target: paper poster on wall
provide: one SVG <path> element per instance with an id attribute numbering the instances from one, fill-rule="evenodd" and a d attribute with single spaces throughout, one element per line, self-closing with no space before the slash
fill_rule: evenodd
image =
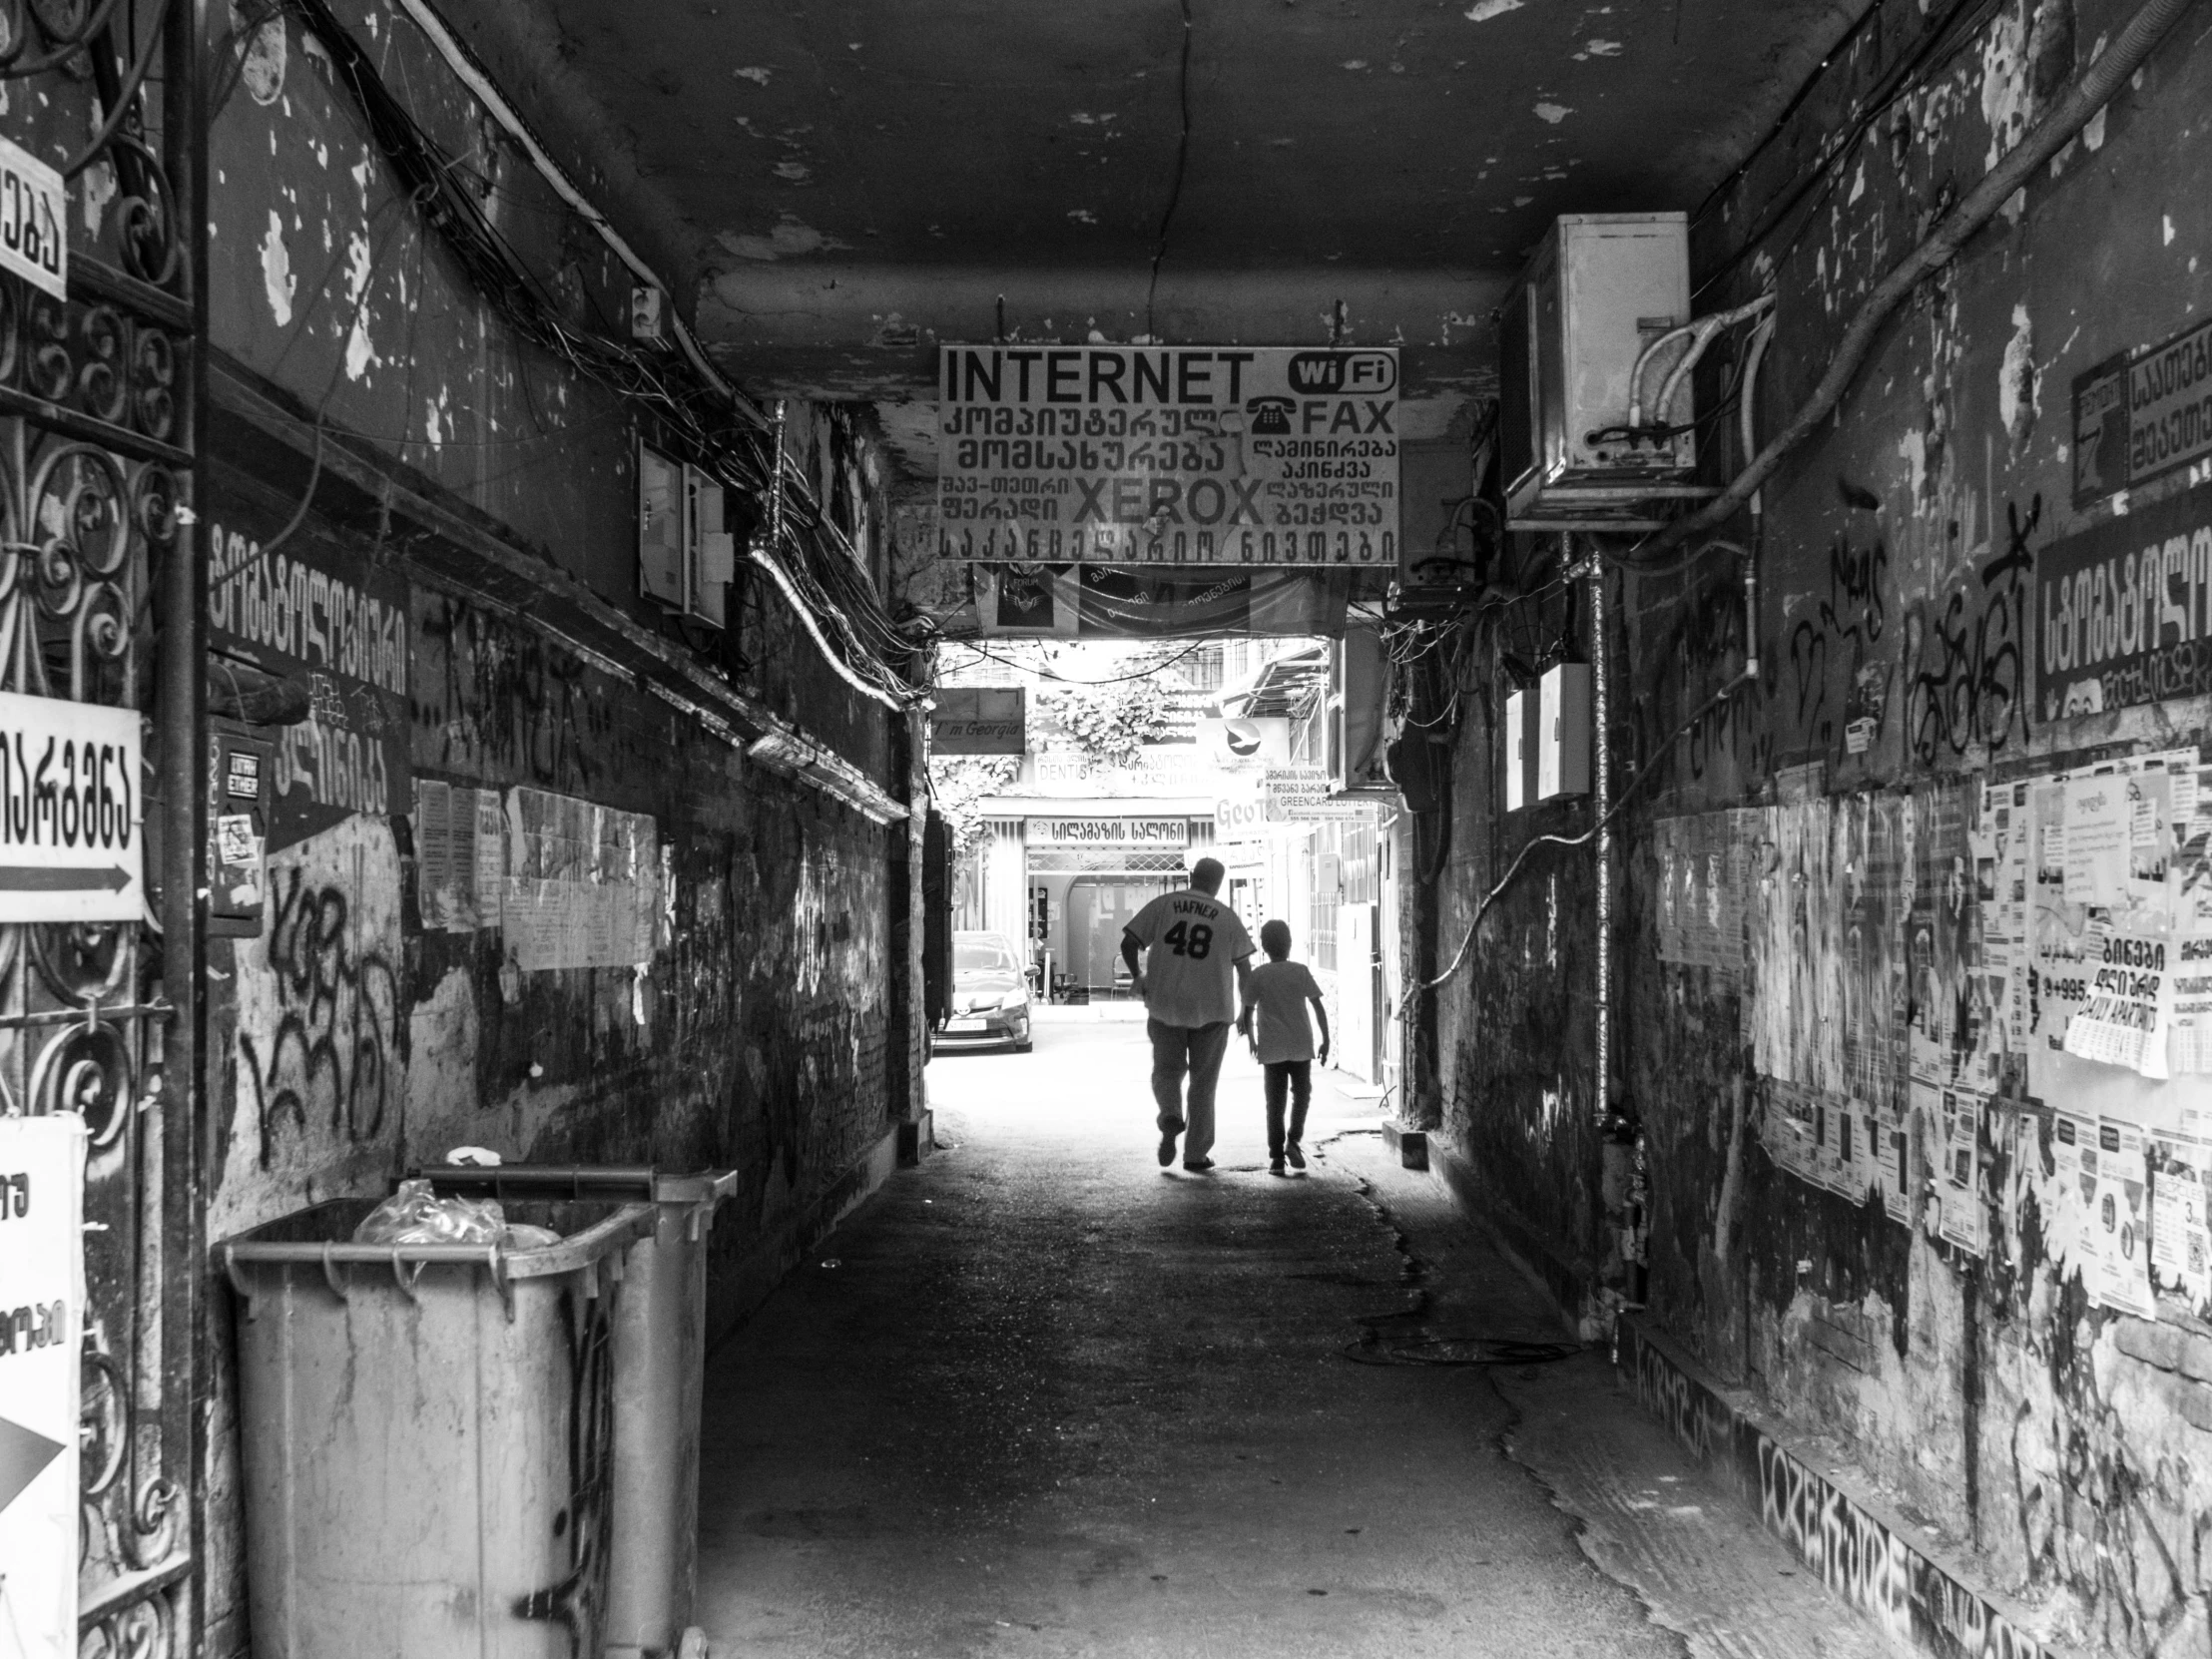
<path id="1" fill-rule="evenodd" d="M 1918 791 L 1911 801 L 1916 880 L 1906 930 L 1908 985 L 1908 1059 L 1911 1076 L 1930 1083 L 1985 1088 L 1979 1032 L 1983 1012 L 1974 973 L 1978 956 L 1975 892 L 1967 819 L 1968 799 L 1965 790 L 1945 784 Z"/>
<path id="2" fill-rule="evenodd" d="M 2029 927 L 2031 879 L 2029 786 L 2021 781 L 1985 786 L 1977 851 L 1977 888 L 1982 936 L 1982 969 L 1985 976 L 1985 999 L 1993 1014 L 1983 1032 L 1984 1048 L 2024 1056 L 2029 1037 L 2028 986 L 2031 957 Z"/>
<path id="3" fill-rule="evenodd" d="M 2064 898 L 2070 903 L 2094 906 L 2122 905 L 2130 900 L 2127 883 L 2132 805 L 2125 780 L 2112 768 L 2099 768 L 2095 772 L 2071 777 L 2065 785 L 2064 828 Z"/>
<path id="4" fill-rule="evenodd" d="M 504 949 L 514 965 L 524 970 L 628 965 L 649 962 L 656 948 L 660 863 L 654 819 L 535 789 L 514 789 L 506 797 L 504 837 L 507 865 L 501 913 Z"/>
<path id="5" fill-rule="evenodd" d="M 2184 1112 L 2184 1124 L 2150 1130 L 2148 1157 L 2152 1182 L 2151 1264 L 2156 1288 L 2181 1296 L 2196 1310 L 2212 1300 L 2212 1231 L 2207 1227 L 2206 1187 L 2212 1180 L 2212 1114 L 2192 1107 Z"/>
<path id="6" fill-rule="evenodd" d="M 1838 807 L 1833 820 L 1842 843 L 1832 865 L 1843 877 L 1841 992 L 1843 1058 L 1848 1085 L 1859 1099 L 1895 1107 L 1902 1087 L 1905 996 L 1904 956 L 1899 947 L 1904 931 L 1908 860 L 1905 847 L 1903 802 L 1895 796 L 1862 796 Z"/>
<path id="7" fill-rule="evenodd" d="M 11 1330 L 0 1355 L 0 1651 L 13 1659 L 74 1659 L 79 1654 L 78 1577 L 80 1513 L 79 1464 L 84 1295 L 82 1209 L 86 1138 L 83 1120 L 73 1115 L 0 1117 L 0 1318 Z"/>
<path id="8" fill-rule="evenodd" d="M 499 792 L 417 779 L 415 833 L 419 909 L 425 929 L 464 932 L 498 925 L 504 883 L 501 798 Z"/>
<path id="9" fill-rule="evenodd" d="M 2071 1264 L 2092 1296 L 2100 1278 L 2087 1228 L 2096 1187 L 2097 1135 L 2095 1118 L 2060 1107 L 2053 1112 L 2051 1147 L 2054 1203 L 2045 1219 L 2046 1247 L 2050 1260 Z"/>
<path id="10" fill-rule="evenodd" d="M 2097 1273 L 2093 1283 L 2085 1281 L 2093 1299 L 2105 1307 L 2149 1320 L 2157 1316 L 2150 1280 L 2150 1228 L 2149 1179 L 2144 1136 L 2140 1125 L 2107 1117 L 2098 1119 L 2093 1189 L 2084 1228 Z"/>
<path id="11" fill-rule="evenodd" d="M 1971 1088 L 1931 1083 L 1916 1076 L 1912 1084 L 1915 1107 L 1929 1151 L 1933 1178 L 1928 1230 L 1955 1248 L 1979 1257 L 1985 1251 L 1986 1213 L 1981 1190 L 1981 1139 L 1986 1097 Z"/>
<path id="12" fill-rule="evenodd" d="M 2168 1077 L 2167 1041 L 2175 981 L 2168 969 L 2169 940 L 2131 921 L 2109 925 L 2103 932 L 2099 957 L 2090 964 L 2086 996 L 2065 1027 L 2063 1045 L 2066 1053 L 2131 1070 L 2156 1080 Z"/>

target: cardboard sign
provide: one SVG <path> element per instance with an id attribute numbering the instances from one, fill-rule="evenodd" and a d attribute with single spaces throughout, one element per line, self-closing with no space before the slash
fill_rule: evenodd
<path id="1" fill-rule="evenodd" d="M 82 1209 L 86 1132 L 80 1117 L 0 1117 L 0 1652 L 29 1659 L 74 1659 L 78 1652 L 78 1586 L 80 1371 L 84 1318 Z"/>
<path id="2" fill-rule="evenodd" d="M 1399 526 L 1396 350 L 1203 347 L 944 345 L 939 354 L 938 557 L 987 563 L 1395 567 Z"/>
<path id="3" fill-rule="evenodd" d="M 136 920 L 144 913 L 141 716 L 130 710 L 0 692 L 0 922 Z"/>

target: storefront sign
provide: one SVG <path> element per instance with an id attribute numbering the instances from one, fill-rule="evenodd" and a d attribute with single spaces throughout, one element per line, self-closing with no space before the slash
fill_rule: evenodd
<path id="1" fill-rule="evenodd" d="M 309 717 L 276 735 L 270 851 L 279 849 L 357 813 L 405 815 L 411 804 L 408 738 L 409 588 L 403 577 L 321 532 L 311 518 L 303 520 L 276 551 L 265 551 L 264 543 L 282 527 L 282 517 L 210 482 L 209 620 L 215 646 L 307 689 Z"/>
<path id="2" fill-rule="evenodd" d="M 68 297 L 66 221 L 68 190 L 59 171 L 5 138 L 0 138 L 0 268 L 16 274 L 34 286 L 62 300 Z"/>
<path id="3" fill-rule="evenodd" d="M 2041 700 L 2046 721 L 2212 692 L 2212 486 L 2201 486 L 2121 516 L 2111 517 L 2036 554 L 2036 612 Z"/>
<path id="4" fill-rule="evenodd" d="M 1326 768 L 1311 766 L 1269 767 L 1263 777 L 1263 800 L 1268 823 L 1283 823 L 1360 817 L 1370 809 L 1361 803 L 1333 799 L 1334 781 Z"/>
<path id="5" fill-rule="evenodd" d="M 1068 347 L 942 346 L 939 364 L 939 557 L 991 563 L 1372 566 L 1396 563 L 1398 524 L 1397 356 L 1394 349 Z"/>
<path id="6" fill-rule="evenodd" d="M 1105 846 L 1175 849 L 1189 845 L 1189 827 L 1187 819 L 1083 818 L 1033 818 L 1028 821 L 1027 843 L 1032 846 Z"/>
<path id="7" fill-rule="evenodd" d="M 1022 755 L 1026 751 L 1025 689 L 952 688 L 938 690 L 932 695 L 936 706 L 930 717 L 930 749 L 938 755 Z"/>
<path id="8" fill-rule="evenodd" d="M 2076 438 L 2074 502 L 2080 507 L 2122 489 L 2131 488 L 2212 454 L 2212 321 L 2207 319 L 2156 346 L 2114 357 L 2077 377 L 2072 390 Z"/>
<path id="9" fill-rule="evenodd" d="M 29 1659 L 74 1659 L 79 1651 L 77 1590 L 79 1541 L 80 1353 L 83 1339 L 82 1203 L 86 1130 L 80 1117 L 65 1115 L 0 1117 L 0 1652 Z"/>
<path id="10" fill-rule="evenodd" d="M 133 920 L 144 913 L 141 718 L 136 711 L 0 692 L 0 922 Z"/>
<path id="11" fill-rule="evenodd" d="M 1252 789 L 1219 797 L 1216 806 L 1216 842 L 1227 843 L 1266 839 L 1268 820 L 1266 805 L 1259 791 Z"/>

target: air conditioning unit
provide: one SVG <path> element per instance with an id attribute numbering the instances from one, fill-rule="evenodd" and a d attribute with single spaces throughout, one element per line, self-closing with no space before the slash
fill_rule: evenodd
<path id="1" fill-rule="evenodd" d="M 1688 429 L 1694 405 L 1689 375 L 1683 375 L 1657 408 L 1672 369 L 1690 350 L 1689 335 L 1664 342 L 1636 374 L 1645 349 L 1691 319 L 1687 223 L 1685 214 L 1563 216 L 1556 221 L 1501 313 L 1501 460 L 1511 529 L 1656 528 L 1649 503 L 1670 498 L 1696 498 L 1714 493 L 1688 481 L 1696 461 L 1695 437 Z"/>

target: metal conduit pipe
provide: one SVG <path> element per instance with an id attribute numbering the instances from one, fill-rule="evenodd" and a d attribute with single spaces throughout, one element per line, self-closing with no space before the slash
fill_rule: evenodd
<path id="1" fill-rule="evenodd" d="M 2147 0 L 2099 58 L 2083 73 L 2057 104 L 1867 296 L 1853 317 L 1816 388 L 1786 426 L 1738 475 L 1721 495 L 1696 512 L 1667 526 L 1636 550 L 1639 557 L 1657 557 L 1677 547 L 1691 537 L 1717 528 L 1748 503 L 1784 459 L 1834 410 L 1872 349 L 1881 327 L 1898 304 L 1926 277 L 1945 266 L 1976 231 L 2119 90 L 2195 0 Z"/>
<path id="2" fill-rule="evenodd" d="M 1609 725 L 1610 679 L 1607 639 L 1606 568 L 1601 559 L 1589 558 L 1593 744 L 1592 805 L 1595 818 L 1595 899 L 1596 921 L 1595 960 L 1595 1117 L 1602 1124 L 1610 1110 L 1612 919 L 1612 828 Z"/>

